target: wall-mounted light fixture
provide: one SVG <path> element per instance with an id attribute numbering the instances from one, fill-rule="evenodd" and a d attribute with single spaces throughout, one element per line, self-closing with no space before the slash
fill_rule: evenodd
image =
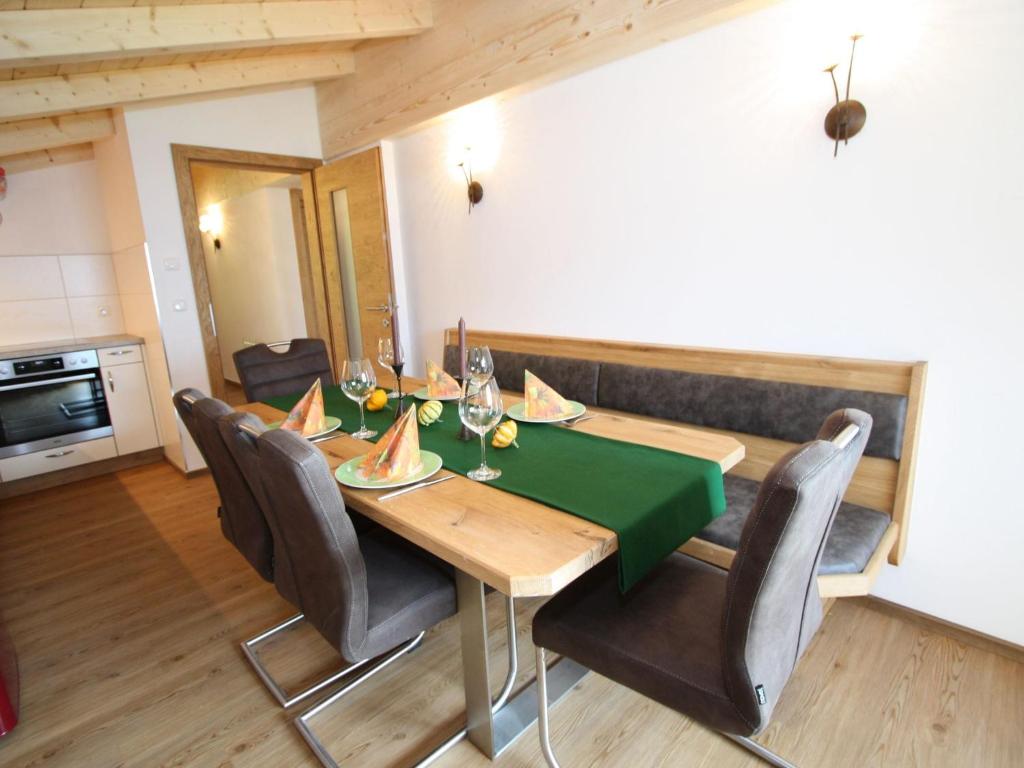
<path id="1" fill-rule="evenodd" d="M 474 206 L 481 202 L 483 195 L 483 188 L 480 182 L 473 179 L 471 160 L 471 148 L 466 146 L 464 158 L 458 165 L 462 170 L 467 184 L 468 210 L 470 214 Z"/>
<path id="2" fill-rule="evenodd" d="M 219 206 L 211 205 L 199 217 L 199 229 L 201 233 L 208 234 L 213 238 L 213 243 L 215 250 L 220 250 L 221 246 L 220 235 L 222 234 L 224 221 L 223 216 Z"/>
<path id="3" fill-rule="evenodd" d="M 840 140 L 846 145 L 850 139 L 861 131 L 866 121 L 866 109 L 860 101 L 850 100 L 850 94 L 854 57 L 857 42 L 863 35 L 856 34 L 851 37 L 852 43 L 850 61 L 847 76 L 845 95 L 845 99 L 841 101 L 838 86 L 834 72 L 839 64 L 834 64 L 823 70 L 830 75 L 834 88 L 836 102 L 835 106 L 831 108 L 826 116 L 824 125 L 826 134 L 834 141 L 834 157 L 837 157 Z"/>

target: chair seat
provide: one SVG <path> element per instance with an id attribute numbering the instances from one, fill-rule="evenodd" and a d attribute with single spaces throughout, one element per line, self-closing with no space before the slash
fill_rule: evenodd
<path id="1" fill-rule="evenodd" d="M 435 559 L 385 529 L 378 527 L 359 536 L 359 546 L 365 562 L 368 597 L 368 631 L 363 658 L 371 658 L 391 649 L 456 613 L 456 599 L 453 578 Z M 353 662 L 363 659 L 348 659 Z"/>
<path id="2" fill-rule="evenodd" d="M 818 570 L 819 575 L 854 573 L 862 572 L 879 544 L 890 522 L 890 518 L 883 513 L 844 502 L 837 512 Z M 744 524 L 752 508 L 760 486 L 758 482 L 726 474 L 724 484 L 728 510 L 699 533 L 697 537 L 730 549 L 737 549 Z"/>
<path id="3" fill-rule="evenodd" d="M 722 611 L 725 604 L 727 572 L 677 552 L 664 560 L 655 570 L 623 596 L 618 589 L 618 570 L 614 557 L 598 566 L 552 598 L 536 614 L 533 625 L 534 645 L 568 656 L 592 670 L 720 731 L 749 736 L 754 730 L 739 714 L 726 692 L 723 675 Z"/>

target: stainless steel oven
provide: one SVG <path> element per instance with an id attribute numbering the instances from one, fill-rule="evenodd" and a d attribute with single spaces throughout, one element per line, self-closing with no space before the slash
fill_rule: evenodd
<path id="1" fill-rule="evenodd" d="M 87 350 L 47 356 L 0 360 L 0 459 L 105 437 L 113 434 L 96 350 Z"/>

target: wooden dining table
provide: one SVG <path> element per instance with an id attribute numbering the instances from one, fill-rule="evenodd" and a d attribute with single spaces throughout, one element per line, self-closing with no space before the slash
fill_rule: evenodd
<path id="1" fill-rule="evenodd" d="M 340 487 L 347 505 L 455 567 L 467 718 L 466 735 L 483 754 L 493 760 L 537 719 L 535 681 L 494 708 L 490 684 L 485 595 L 485 584 L 511 599 L 551 596 L 618 550 L 615 532 L 549 506 L 458 475 L 453 479 L 380 502 L 381 492 Z M 744 458 L 744 445 L 728 435 L 641 418 L 599 408 L 587 408 L 595 417 L 571 428 L 612 439 L 660 448 L 715 461 L 725 473 Z M 552 703 L 575 685 L 589 670 L 565 657 L 551 665 L 548 677 L 548 697 Z M 337 437 L 317 442 L 331 469 L 368 451 L 368 443 L 340 432 Z M 282 411 L 262 403 L 248 403 L 237 409 L 253 413 L 268 423 L 283 418 Z M 505 408 L 522 400 L 521 394 L 503 392 Z M 501 454 L 489 448 L 490 463 L 501 468 Z M 421 384 L 413 380 L 409 390 Z"/>

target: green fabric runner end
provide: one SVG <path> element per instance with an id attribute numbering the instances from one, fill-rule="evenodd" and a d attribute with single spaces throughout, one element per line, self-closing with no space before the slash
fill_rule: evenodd
<path id="1" fill-rule="evenodd" d="M 553 425 L 519 423 L 517 441 L 519 448 L 494 449 L 487 438 L 487 464 L 502 469 L 502 476 L 488 484 L 564 511 L 614 531 L 619 538 L 619 590 L 626 592 L 669 554 L 726 510 L 721 468 L 715 462 L 666 450 L 601 437 Z M 464 443 L 457 438 L 461 426 L 456 402 L 444 403 L 441 420 L 419 430 L 421 448 L 441 455 L 445 469 L 464 475 L 481 464 L 479 438 Z M 353 432 L 359 428 L 359 407 L 336 386 L 323 389 L 325 414 L 342 418 L 342 431 Z M 390 399 L 386 410 L 365 413 L 367 426 L 382 435 L 393 422 L 395 401 Z M 303 393 L 266 399 L 265 404 L 288 412 Z"/>

